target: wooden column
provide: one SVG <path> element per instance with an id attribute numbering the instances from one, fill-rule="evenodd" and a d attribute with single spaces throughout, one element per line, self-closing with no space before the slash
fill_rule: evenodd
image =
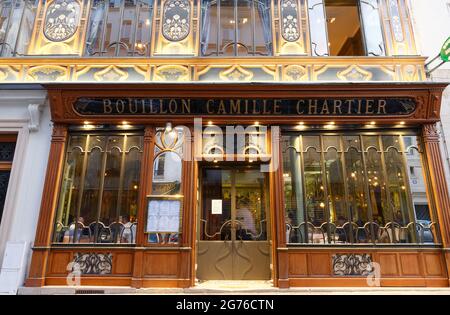
<path id="1" fill-rule="evenodd" d="M 56 211 L 60 185 L 63 172 L 65 151 L 67 138 L 67 125 L 53 125 L 53 130 L 48 162 L 38 222 L 33 251 L 31 262 L 30 271 L 27 279 L 25 285 L 31 287 L 39 287 L 45 285 L 45 279 L 48 257 L 52 238 L 53 224 Z"/>
<path id="2" fill-rule="evenodd" d="M 271 181 L 270 185 L 272 186 L 270 197 L 275 230 L 273 236 L 274 241 L 273 244 L 276 254 L 274 264 L 276 272 L 274 280 L 274 285 L 283 288 L 289 288 L 289 277 L 288 273 L 289 261 L 288 253 L 286 245 L 286 234 L 284 203 L 283 159 L 282 154 L 280 134 L 275 134 L 271 131 L 272 143 L 272 158 L 279 160 L 274 162 L 275 169 L 273 169 L 270 177 Z"/>
<path id="3" fill-rule="evenodd" d="M 146 210 L 147 200 L 147 195 L 149 195 L 151 191 L 151 186 L 153 170 L 153 163 L 154 141 L 155 128 L 152 126 L 147 126 L 144 133 L 143 156 L 142 154 L 140 178 L 139 203 L 137 217 L 136 245 L 133 262 L 133 272 L 131 284 L 133 287 L 140 288 L 142 287 L 143 270 L 144 248 L 146 242 L 145 238 L 147 234 L 144 234 L 145 228 L 147 208 Z"/>
<path id="4" fill-rule="evenodd" d="M 428 169 L 430 185 L 432 189 L 431 197 L 437 213 L 437 217 L 439 224 L 439 228 L 445 253 L 447 269 L 448 274 L 450 271 L 450 201 L 446 176 L 445 175 L 443 160 L 441 154 L 439 142 L 439 136 L 436 125 L 437 124 L 429 124 L 423 125 L 422 132 L 424 147 Z"/>
<path id="5" fill-rule="evenodd" d="M 192 152 L 193 148 L 193 142 L 192 129 L 186 128 L 184 143 L 182 167 L 182 186 L 183 202 L 182 225 L 182 234 L 180 246 L 181 246 L 179 269 L 179 274 L 178 276 L 181 281 L 178 285 L 180 287 L 187 287 L 194 285 L 194 281 L 191 267 L 193 258 L 192 255 L 193 243 L 195 240 L 195 223 L 193 219 L 195 216 L 195 203 L 196 181 L 194 177 L 194 163 L 195 163 Z"/>

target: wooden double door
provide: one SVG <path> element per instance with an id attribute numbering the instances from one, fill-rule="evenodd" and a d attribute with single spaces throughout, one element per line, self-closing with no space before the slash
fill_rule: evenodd
<path id="1" fill-rule="evenodd" d="M 197 239 L 197 264 L 196 277 L 200 280 L 265 280 L 271 278 L 270 265 L 270 241 L 268 209 L 268 180 L 265 173 L 260 172 L 258 168 L 216 168 L 204 167 L 201 172 L 200 178 L 201 182 L 199 216 Z"/>

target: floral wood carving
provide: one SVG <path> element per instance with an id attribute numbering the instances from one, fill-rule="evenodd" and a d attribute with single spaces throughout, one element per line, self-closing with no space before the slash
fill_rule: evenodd
<path id="1" fill-rule="evenodd" d="M 368 276 L 372 271 L 372 258 L 370 254 L 336 254 L 332 256 L 332 260 L 333 274 L 337 276 Z"/>
<path id="2" fill-rule="evenodd" d="M 78 265 L 81 274 L 94 274 L 98 275 L 111 274 L 112 270 L 112 253 L 75 253 L 73 263 Z"/>
<path id="3" fill-rule="evenodd" d="M 436 124 L 424 124 L 423 127 L 422 131 L 423 133 L 423 139 L 424 143 L 435 142 L 439 142 L 439 138 L 440 138 L 438 130 Z"/>

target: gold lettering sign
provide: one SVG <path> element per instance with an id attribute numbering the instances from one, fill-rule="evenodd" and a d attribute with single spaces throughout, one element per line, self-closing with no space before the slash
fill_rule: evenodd
<path id="1" fill-rule="evenodd" d="M 195 116 L 222 115 L 285 116 L 376 116 L 395 115 L 400 116 L 411 115 L 416 109 L 415 99 L 409 98 L 362 98 L 346 99 L 318 98 L 286 99 L 188 99 L 166 98 L 79 98 L 73 105 L 75 112 L 81 115 L 127 115 L 131 116 L 142 115 L 191 115 Z"/>

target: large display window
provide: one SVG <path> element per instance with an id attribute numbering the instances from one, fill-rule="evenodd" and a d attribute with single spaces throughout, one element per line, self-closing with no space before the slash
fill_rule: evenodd
<path id="1" fill-rule="evenodd" d="M 430 244 L 439 243 L 436 223 L 427 198 L 427 186 L 423 169 L 419 139 L 414 132 L 400 132 L 358 132 L 285 134 L 282 139 L 284 191 L 287 236 L 287 243 L 326 244 Z"/>

